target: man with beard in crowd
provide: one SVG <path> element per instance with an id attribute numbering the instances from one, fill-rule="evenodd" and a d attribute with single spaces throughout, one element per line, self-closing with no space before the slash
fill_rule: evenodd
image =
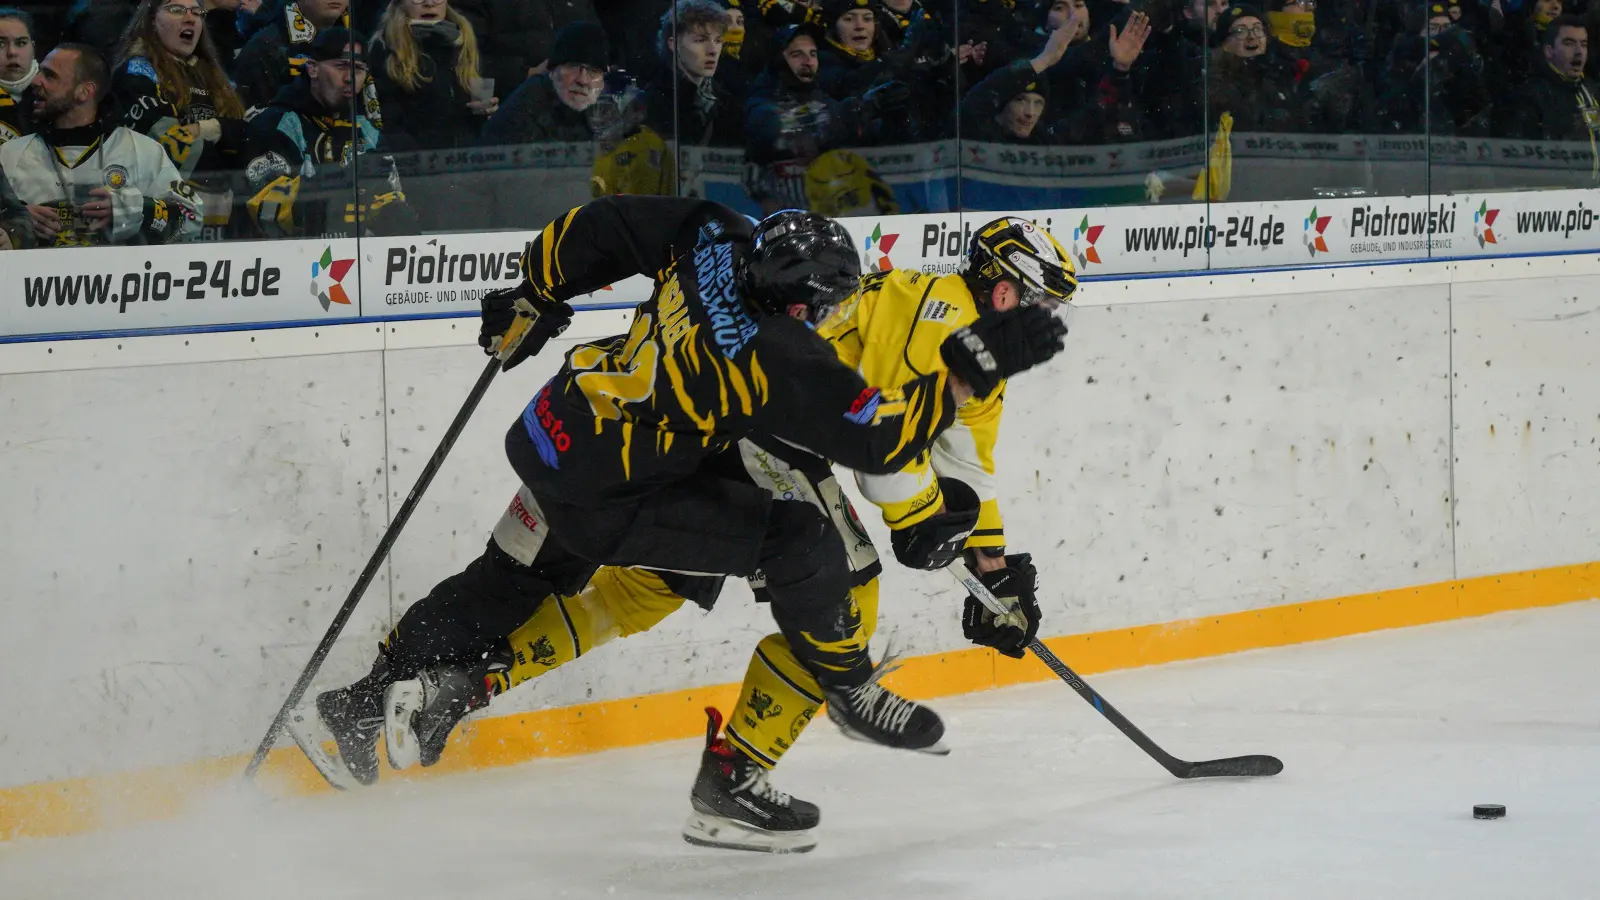
<path id="1" fill-rule="evenodd" d="M 823 29 L 813 23 L 780 28 L 776 37 L 778 52 L 754 86 L 746 107 L 747 156 L 750 166 L 747 190 L 769 213 L 786 207 L 809 208 L 804 175 L 809 164 L 828 151 L 876 142 L 896 124 L 883 115 L 883 110 L 904 106 L 910 87 L 895 81 L 869 91 L 864 97 L 835 101 L 817 85 L 819 47 L 825 39 Z M 871 194 L 881 182 L 870 176 L 864 193 Z M 861 197 L 863 207 L 871 197 Z"/>
<path id="2" fill-rule="evenodd" d="M 39 70 L 36 54 L 37 48 L 34 38 L 34 21 L 29 14 L 18 8 L 0 8 L 0 144 L 15 138 L 32 132 L 32 113 L 25 93 L 32 84 Z"/>
<path id="3" fill-rule="evenodd" d="M 337 237 L 384 233 L 416 233 L 415 216 L 407 206 L 391 159 L 374 154 L 380 132 L 364 115 L 351 115 L 352 103 L 369 81 L 363 47 L 348 29 L 337 27 L 322 30 L 305 47 L 306 58 L 301 75 L 281 89 L 275 101 L 250 122 L 250 158 L 247 175 L 253 195 L 247 205 L 258 228 L 268 237 Z"/>
<path id="4" fill-rule="evenodd" d="M 1531 140 L 1568 141 L 1586 141 L 1593 152 L 1600 136 L 1600 107 L 1595 86 L 1585 77 L 1584 71 L 1588 56 L 1588 33 L 1581 18 L 1563 15 L 1553 20 L 1543 33 L 1543 64 L 1531 73 L 1513 112 L 1509 136 Z M 1594 164 L 1600 168 L 1600 156 Z"/>
<path id="5" fill-rule="evenodd" d="M 184 183 L 159 142 L 102 118 L 102 98 L 108 90 L 109 74 L 104 58 L 90 46 L 69 43 L 57 47 L 41 64 L 34 88 L 33 113 L 40 131 L 0 145 L 0 219 L 11 245 L 19 247 L 64 247 L 115 244 L 165 244 L 192 238 L 200 230 L 196 193 Z"/>
<path id="6" fill-rule="evenodd" d="M 281 89 L 299 76 L 307 61 L 307 49 L 320 30 L 336 27 L 350 28 L 351 0 L 288 0 L 247 42 L 235 61 L 234 74 L 239 95 L 249 110 L 260 110 L 274 102 Z M 381 109 L 374 86 L 369 79 L 360 95 L 363 115 L 375 127 L 382 127 Z M 262 5 L 261 15 L 268 14 L 267 5 Z"/>
<path id="7" fill-rule="evenodd" d="M 488 122 L 484 132 L 484 143 L 496 145 L 559 142 L 582 142 L 592 140 L 595 135 L 590 112 L 601 95 L 609 65 L 609 47 L 604 30 L 597 23 L 579 22 L 558 31 L 550 48 L 547 72 L 526 78 Z"/>

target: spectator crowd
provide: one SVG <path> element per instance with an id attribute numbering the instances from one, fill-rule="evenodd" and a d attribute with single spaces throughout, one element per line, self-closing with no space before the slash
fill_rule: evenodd
<path id="1" fill-rule="evenodd" d="M 675 191 L 676 146 L 743 151 L 745 191 L 763 208 L 894 209 L 893 194 L 857 150 L 953 139 L 1029 145 L 1103 145 L 1227 132 L 1461 136 L 1587 142 L 1593 151 L 1600 125 L 1590 38 L 1600 26 L 1600 0 L 1273 0 L 1227 3 L 1216 0 L 75 0 L 0 7 L 0 249 L 278 236 L 404 233 L 466 226 L 460 201 L 448 212 L 408 201 L 396 155 L 482 146 L 593 143 L 593 193 Z"/>

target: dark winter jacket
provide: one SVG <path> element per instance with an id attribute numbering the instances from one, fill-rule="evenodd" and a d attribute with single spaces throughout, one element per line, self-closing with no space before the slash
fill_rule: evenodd
<path id="1" fill-rule="evenodd" d="M 1596 105 L 1600 89 L 1587 79 L 1569 79 L 1544 62 L 1536 73 L 1522 85 L 1518 104 L 1510 116 L 1509 137 L 1536 140 L 1594 142 L 1600 135 L 1600 105 Z"/>
<path id="2" fill-rule="evenodd" d="M 670 6 L 669 0 L 606 0 L 597 6 L 599 20 L 607 32 L 613 62 L 636 77 L 642 77 L 660 65 L 656 42 L 660 18 Z"/>
<path id="3" fill-rule="evenodd" d="M 1166 33 L 1151 33 L 1134 67 L 1134 89 L 1138 94 L 1147 139 L 1176 138 L 1202 134 L 1205 129 L 1205 94 L 1206 37 L 1202 30 L 1184 21 Z"/>
<path id="4" fill-rule="evenodd" d="M 566 25 L 582 21 L 599 22 L 592 0 L 453 0 L 452 7 L 472 23 L 480 47 L 482 75 L 496 80 L 497 94 L 504 98 L 527 78 L 529 70 L 547 59 L 554 33 Z M 637 21 L 628 26 L 642 30 Z"/>
<path id="5" fill-rule="evenodd" d="M 744 145 L 741 110 L 733 96 L 713 78 L 707 79 L 698 86 L 690 82 L 674 65 L 672 75 L 660 74 L 646 91 L 646 125 L 669 141 L 675 139 L 684 146 L 734 147 Z"/>
<path id="6" fill-rule="evenodd" d="M 1305 111 L 1292 85 L 1285 85 L 1281 83 L 1269 57 L 1265 54 L 1247 59 L 1220 51 L 1213 54 L 1209 71 L 1208 120 L 1213 128 L 1224 111 L 1232 114 L 1234 131 L 1245 132 L 1255 131 L 1284 133 L 1304 131 Z"/>
<path id="7" fill-rule="evenodd" d="M 416 218 L 407 205 L 390 158 L 373 151 L 380 133 L 366 117 L 358 115 L 353 121 L 316 103 L 303 76 L 286 85 L 272 103 L 249 123 L 248 178 L 253 195 L 247 206 L 261 232 L 270 237 L 297 236 L 318 237 L 351 236 L 362 233 L 385 234 L 416 233 Z"/>
<path id="8" fill-rule="evenodd" d="M 1145 118 L 1138 102 L 1131 73 L 1118 70 L 1110 56 L 1106 30 L 1101 30 L 1086 41 L 1073 44 L 1059 62 L 1042 74 L 1051 86 L 1045 120 L 1060 142 L 1078 144 L 1100 144 L 1147 139 Z"/>
<path id="9" fill-rule="evenodd" d="M 1046 125 L 1053 113 L 1051 103 L 1047 101 L 1043 116 L 1027 138 L 1019 138 L 1000 125 L 997 118 L 1007 105 L 1030 85 L 1042 81 L 1044 76 L 1035 72 L 1030 60 L 1022 59 L 996 71 L 972 88 L 963 99 L 961 105 L 961 133 L 964 138 L 979 141 L 1038 144 L 1049 142 Z"/>
<path id="10" fill-rule="evenodd" d="M 560 100 L 550 74 L 542 74 L 528 78 L 504 101 L 485 127 L 483 143 L 493 145 L 575 142 L 589 141 L 595 137 L 588 115 L 572 109 Z"/>
<path id="11" fill-rule="evenodd" d="M 217 190 L 231 186 L 225 172 L 243 169 L 246 162 L 247 124 L 242 118 L 222 118 L 204 89 L 194 88 L 186 106 L 180 109 L 176 99 L 158 86 L 159 75 L 153 64 L 144 56 L 134 56 L 117 69 L 112 78 L 111 93 L 123 125 L 160 142 L 184 179 L 205 183 L 215 180 Z M 221 137 L 215 142 L 189 137 L 184 127 L 206 119 L 217 119 L 221 129 Z"/>
<path id="12" fill-rule="evenodd" d="M 385 148 L 398 151 L 446 149 L 476 145 L 487 117 L 475 113 L 466 106 L 472 98 L 469 90 L 461 85 L 454 70 L 461 51 L 462 34 L 454 27 L 442 23 L 410 27 L 418 46 L 418 81 L 412 90 L 392 79 L 387 65 L 392 58 L 392 50 L 380 40 L 374 42 L 368 59 L 370 70 L 383 110 Z"/>
<path id="13" fill-rule="evenodd" d="M 260 30 L 283 19 L 285 5 L 290 0 L 264 0 L 254 13 L 237 10 L 237 28 L 243 41 L 247 42 Z M 374 33 L 378 21 L 388 5 L 387 0 L 352 0 L 350 11 L 346 16 L 353 31 L 364 40 Z"/>
<path id="14" fill-rule="evenodd" d="M 100 50 L 109 60 L 113 55 L 115 46 L 137 9 L 139 0 L 78 0 L 69 13 L 63 37 L 64 41 L 87 44 Z"/>
<path id="15" fill-rule="evenodd" d="M 959 0 L 959 42 L 988 43 L 982 65 L 968 64 L 963 73 L 975 81 L 1011 63 L 1029 56 L 1029 49 L 1035 45 L 1032 30 L 1038 19 L 1019 0 Z M 1091 14 L 1091 22 L 1104 22 L 1108 17 Z"/>
<path id="16" fill-rule="evenodd" d="M 274 18 L 253 33 L 234 62 L 234 80 L 239 94 L 247 109 L 261 109 L 274 102 L 280 90 L 301 74 L 305 63 L 304 48 L 315 37 L 316 29 L 299 11 L 298 4 L 292 0 L 279 6 Z M 370 79 L 362 97 L 363 114 L 375 127 L 383 128 L 383 121 L 375 84 Z M 350 16 L 346 15 L 340 24 L 350 26 Z"/>
<path id="17" fill-rule="evenodd" d="M 205 31 L 217 48 L 221 61 L 231 76 L 233 61 L 244 45 L 245 39 L 240 31 L 238 21 L 238 10 L 212 9 L 205 14 Z"/>
<path id="18" fill-rule="evenodd" d="M 875 58 L 868 60 L 855 56 L 838 44 L 830 36 L 819 49 L 819 68 L 817 78 L 818 85 L 831 96 L 839 100 L 860 96 L 875 85 L 894 78 L 896 73 L 890 59 L 882 52 L 875 53 Z"/>
<path id="19" fill-rule="evenodd" d="M 859 146 L 870 141 L 874 135 L 868 133 L 869 123 L 874 131 L 884 127 L 884 119 L 863 115 L 860 99 L 835 100 L 814 83 L 806 84 L 795 78 L 781 56 L 755 83 L 745 106 L 745 129 L 748 159 L 753 163 L 764 164 L 788 160 L 808 160 L 830 149 Z"/>
<path id="20" fill-rule="evenodd" d="M 31 103 L 26 96 L 14 96 L 4 89 L 0 87 L 0 144 L 11 139 L 33 133 L 35 128 L 33 120 Z"/>
<path id="21" fill-rule="evenodd" d="M 1482 136 L 1489 133 L 1490 96 L 1482 61 L 1472 46 L 1470 35 L 1457 29 L 1451 29 L 1432 39 L 1439 53 L 1422 66 L 1431 40 L 1417 35 L 1403 35 L 1393 43 L 1379 100 L 1376 127 L 1381 131 L 1410 134 L 1427 132 L 1442 135 Z"/>

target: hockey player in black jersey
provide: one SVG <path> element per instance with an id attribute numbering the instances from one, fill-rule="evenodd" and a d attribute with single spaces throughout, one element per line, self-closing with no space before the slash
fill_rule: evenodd
<path id="1" fill-rule="evenodd" d="M 638 273 L 653 274 L 657 286 L 625 335 L 573 348 L 558 374 L 541 387 L 506 437 L 507 455 L 523 483 L 483 555 L 409 609 L 385 642 L 370 674 L 349 687 L 324 693 L 291 717 L 290 731 L 321 773 L 340 788 L 375 780 L 385 692 L 444 662 L 473 674 L 430 685 L 432 709 L 449 709 L 439 728 L 419 728 L 422 746 L 394 750 L 436 760 L 451 724 L 495 693 L 499 668 L 509 667 L 510 636 L 548 597 L 577 594 L 601 565 L 634 567 L 666 588 L 709 607 L 726 575 L 758 579 L 780 628 L 855 736 L 910 749 L 935 749 L 943 728 L 934 712 L 877 686 L 851 593 L 853 572 L 836 524 L 813 504 L 780 501 L 744 476 L 740 440 L 800 447 L 859 471 L 887 474 L 925 451 L 967 396 L 987 396 L 1001 380 L 1043 362 L 1060 350 L 1065 329 L 1044 309 L 1029 308 L 988 318 L 952 335 L 941 350 L 950 367 L 886 391 L 868 387 L 811 328 L 857 288 L 860 264 L 848 232 L 820 215 L 786 210 L 755 225 L 725 206 L 687 198 L 607 197 L 573 210 L 543 230 L 524 256 L 520 296 L 541 312 L 524 347 L 533 353 L 571 317 L 566 300 Z M 485 342 L 509 327 L 512 298 L 485 303 Z M 339 759 L 323 752 L 323 737 L 337 741 Z"/>

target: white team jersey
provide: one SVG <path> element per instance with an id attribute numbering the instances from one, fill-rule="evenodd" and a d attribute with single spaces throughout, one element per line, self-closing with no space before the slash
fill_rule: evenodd
<path id="1" fill-rule="evenodd" d="M 90 145 L 51 147 L 39 133 L 18 138 L 0 144 L 0 210 L 10 219 L 26 206 L 52 206 L 63 212 L 63 228 L 53 246 L 81 246 L 95 244 L 168 243 L 196 238 L 200 229 L 200 208 L 195 190 L 183 181 L 159 142 L 121 126 Z M 98 187 L 108 188 L 114 201 L 110 232 L 90 232 L 81 216 L 73 213 L 89 200 L 88 193 Z"/>

